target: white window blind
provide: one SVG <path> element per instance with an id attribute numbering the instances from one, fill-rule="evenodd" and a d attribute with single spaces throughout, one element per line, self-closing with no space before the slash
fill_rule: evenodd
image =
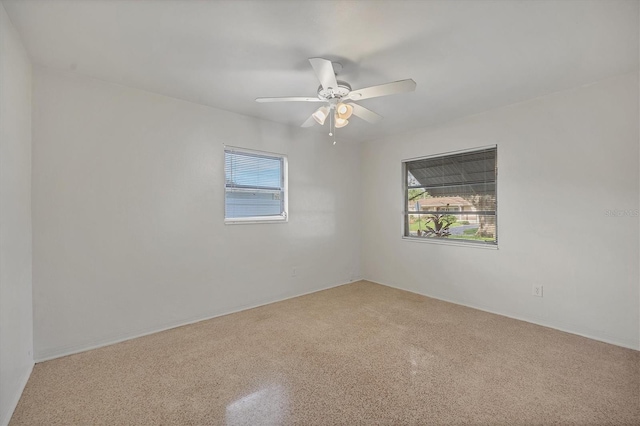
<path id="1" fill-rule="evenodd" d="M 264 221 L 282 221 L 287 219 L 286 168 L 286 157 L 278 154 L 262 153 L 226 147 L 225 152 L 225 221 L 229 222 Z"/>

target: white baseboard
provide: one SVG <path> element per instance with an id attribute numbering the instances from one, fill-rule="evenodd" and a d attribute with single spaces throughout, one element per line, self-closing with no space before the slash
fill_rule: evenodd
<path id="1" fill-rule="evenodd" d="M 282 294 L 273 298 L 263 300 L 256 303 L 238 306 L 220 311 L 201 316 L 180 320 L 141 330 L 137 330 L 117 336 L 112 336 L 90 342 L 56 348 L 52 348 L 39 352 L 35 353 L 35 362 L 38 363 L 106 346 L 164 331 L 183 326 L 250 309 L 310 294 L 362 280 L 362 278 L 358 277 L 346 282 L 328 285 L 308 292 L 292 294 Z"/>
<path id="2" fill-rule="evenodd" d="M 33 362 L 29 367 L 21 378 L 19 385 L 18 391 L 14 396 L 10 405 L 9 404 L 10 409 L 4 415 L 0 422 L 0 425 L 7 426 L 16 408 L 28 381 L 33 370 L 34 364 Z"/>
<path id="3" fill-rule="evenodd" d="M 635 350 L 640 350 L 640 339 L 636 340 L 630 339 L 621 339 L 617 337 L 611 336 L 601 331 L 588 329 L 584 327 L 569 323 L 552 323 L 542 318 L 533 316 L 525 317 L 515 313 L 506 311 L 500 311 L 475 303 L 451 299 L 437 295 L 411 290 L 397 286 L 379 282 L 368 278 L 363 278 L 363 280 L 381 285 L 451 303 L 518 320 L 577 335 L 598 341 Z"/>

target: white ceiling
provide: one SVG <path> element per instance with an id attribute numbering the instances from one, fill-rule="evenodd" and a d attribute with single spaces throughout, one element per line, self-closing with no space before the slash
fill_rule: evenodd
<path id="1" fill-rule="evenodd" d="M 416 92 L 360 102 L 386 118 L 375 126 L 354 118 L 338 135 L 345 140 L 368 140 L 449 120 L 638 69 L 638 1 L 378 1 L 224 1 L 4 0 L 5 8 L 17 28 L 35 64 L 78 73 L 235 112 L 299 126 L 319 104 L 257 104 L 253 99 L 265 96 L 314 96 L 319 84 L 306 58 L 321 57 L 341 62 L 344 68 L 339 78 L 348 81 L 354 89 L 412 77 L 418 83 Z"/>

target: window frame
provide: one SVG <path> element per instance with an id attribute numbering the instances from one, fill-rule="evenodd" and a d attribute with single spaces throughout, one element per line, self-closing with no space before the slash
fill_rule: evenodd
<path id="1" fill-rule="evenodd" d="M 223 204 L 223 212 L 224 224 L 232 225 L 239 224 L 278 223 L 287 223 L 289 218 L 288 205 L 288 156 L 285 154 L 249 149 L 228 145 L 223 145 L 223 195 L 224 199 Z M 283 212 L 279 215 L 241 217 L 229 218 L 226 217 L 226 193 L 227 189 L 226 176 L 226 152 L 254 155 L 275 158 L 279 158 L 282 162 L 281 179 L 282 177 L 283 207 Z"/>
<path id="2" fill-rule="evenodd" d="M 486 249 L 498 249 L 498 179 L 498 158 L 499 154 L 497 144 L 440 153 L 426 156 L 414 157 L 401 160 L 402 187 L 402 197 L 403 207 L 401 213 L 401 231 L 402 239 L 406 241 L 422 243 L 470 247 Z M 495 148 L 495 192 L 496 196 L 495 219 L 495 242 L 490 242 L 459 239 L 435 238 L 424 238 L 405 235 L 408 217 L 410 213 L 408 209 L 408 194 L 407 163 L 421 160 L 445 157 L 460 154 L 471 153 Z"/>

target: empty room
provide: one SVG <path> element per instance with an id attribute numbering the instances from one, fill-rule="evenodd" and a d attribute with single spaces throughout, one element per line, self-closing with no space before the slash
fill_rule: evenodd
<path id="1" fill-rule="evenodd" d="M 0 0 L 0 425 L 640 425 L 640 0 L 425 0 L 419 1 L 229 0 Z"/>

